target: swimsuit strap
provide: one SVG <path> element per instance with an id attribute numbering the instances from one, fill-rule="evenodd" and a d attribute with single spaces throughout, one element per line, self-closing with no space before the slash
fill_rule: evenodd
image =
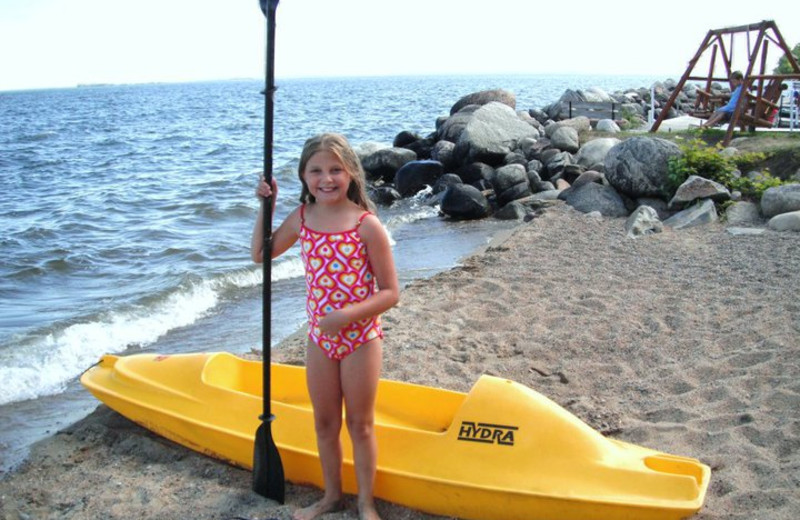
<path id="1" fill-rule="evenodd" d="M 371 212 L 367 211 L 365 211 L 359 218 L 357 221 L 356 228 L 358 228 L 362 223 L 364 219 L 368 216 L 372 214 Z"/>
<path id="2" fill-rule="evenodd" d="M 305 209 L 305 203 L 303 204 L 301 204 L 300 211 L 301 225 L 305 225 L 304 211 Z"/>

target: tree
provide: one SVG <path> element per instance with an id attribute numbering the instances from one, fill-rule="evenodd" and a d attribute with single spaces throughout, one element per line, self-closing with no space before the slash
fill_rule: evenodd
<path id="1" fill-rule="evenodd" d="M 775 74 L 789 74 L 795 72 L 792 68 L 786 55 L 783 55 L 779 60 L 778 64 L 774 71 Z M 800 62 L 800 43 L 797 43 L 792 50 L 792 54 L 794 55 L 796 61 Z"/>

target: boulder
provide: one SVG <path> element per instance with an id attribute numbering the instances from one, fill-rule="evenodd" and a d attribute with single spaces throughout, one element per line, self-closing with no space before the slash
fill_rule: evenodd
<path id="1" fill-rule="evenodd" d="M 490 210 L 490 206 L 488 201 L 481 191 L 474 187 L 466 184 L 457 184 L 450 187 L 445 191 L 440 204 L 440 209 L 443 213 L 456 220 L 471 220 L 484 218 L 489 215 Z"/>
<path id="2" fill-rule="evenodd" d="M 792 212 L 782 213 L 771 218 L 768 223 L 769 229 L 776 231 L 791 231 L 800 232 L 800 211 L 794 211 Z"/>
<path id="3" fill-rule="evenodd" d="M 433 193 L 436 194 L 443 192 L 450 186 L 463 183 L 462 179 L 458 175 L 451 173 L 446 173 L 439 178 L 436 182 L 433 187 Z"/>
<path id="4" fill-rule="evenodd" d="M 635 200 L 635 204 L 638 206 L 649 206 L 657 212 L 659 218 L 663 221 L 676 213 L 668 208 L 668 203 L 662 199 L 650 197 L 642 197 Z"/>
<path id="5" fill-rule="evenodd" d="M 591 122 L 589 118 L 584 116 L 579 116 L 574 118 L 573 118 L 551 123 L 545 126 L 545 134 L 549 139 L 559 128 L 566 127 L 570 127 L 579 132 L 586 132 L 591 131 Z"/>
<path id="6" fill-rule="evenodd" d="M 436 142 L 431 151 L 431 159 L 438 161 L 442 164 L 445 171 L 450 172 L 454 170 L 456 166 L 456 162 L 454 156 L 455 143 L 445 140 L 440 140 Z"/>
<path id="7" fill-rule="evenodd" d="M 762 196 L 761 201 L 761 211 L 765 217 L 770 218 L 783 213 L 793 212 L 800 210 L 800 184 L 786 184 L 781 186 L 773 187 L 767 189 Z"/>
<path id="8" fill-rule="evenodd" d="M 402 198 L 398 191 L 392 187 L 387 185 L 377 187 L 373 187 L 369 189 L 368 195 L 377 205 L 390 206 L 396 201 Z"/>
<path id="9" fill-rule="evenodd" d="M 463 109 L 457 113 L 447 118 L 437 129 L 437 136 L 440 140 L 444 140 L 456 143 L 467 124 L 471 119 L 475 111 L 480 107 L 477 105 L 472 105 Z"/>
<path id="10" fill-rule="evenodd" d="M 418 160 L 416 161 L 411 161 L 403 165 L 396 173 L 394 181 L 397 190 L 402 197 L 408 197 L 413 195 L 429 186 L 433 186 L 436 182 L 444 173 L 442 163 L 431 160 Z"/>
<path id="11" fill-rule="evenodd" d="M 670 190 L 668 175 L 668 160 L 672 157 L 680 156 L 682 152 L 676 144 L 661 138 L 647 137 L 633 137 L 615 146 L 608 151 L 604 163 L 606 178 L 618 191 L 633 198 L 653 196 L 654 197 L 666 197 Z"/>
<path id="12" fill-rule="evenodd" d="M 655 233 L 659 233 L 663 231 L 663 224 L 658 215 L 657 211 L 653 208 L 649 206 L 644 205 L 636 208 L 626 221 L 625 225 L 625 229 L 628 237 L 635 238 Z"/>
<path id="13" fill-rule="evenodd" d="M 506 155 L 517 148 L 517 143 L 524 138 L 536 138 L 538 134 L 537 130 L 530 125 L 519 119 L 515 111 L 505 104 L 497 102 L 490 102 L 474 112 L 461 133 L 456 144 L 455 156 L 465 162 L 474 162 L 478 161 L 493 165 L 501 164 Z"/>
<path id="14" fill-rule="evenodd" d="M 760 224 L 762 220 L 759 211 L 758 205 L 752 202 L 738 201 L 728 206 L 725 212 L 725 219 L 728 226 L 737 226 L 749 224 Z"/>
<path id="15" fill-rule="evenodd" d="M 563 191 L 559 197 L 572 207 L 584 213 L 590 213 L 594 211 L 600 212 L 603 216 L 616 217 L 624 217 L 629 215 L 623 199 L 612 187 L 596 183 L 591 182 L 576 188 L 569 188 Z"/>
<path id="16" fill-rule="evenodd" d="M 517 184 L 524 183 L 528 184 L 528 178 L 527 173 L 524 167 L 518 164 L 512 164 L 498 168 L 495 172 L 491 179 L 491 182 L 494 190 L 499 193 Z"/>
<path id="17" fill-rule="evenodd" d="M 593 182 L 601 183 L 602 184 L 606 184 L 604 175 L 602 173 L 592 170 L 587 170 L 589 171 L 582 172 L 571 184 L 572 187 L 576 189 L 586 184 Z"/>
<path id="18" fill-rule="evenodd" d="M 551 155 L 545 160 L 543 160 L 547 174 L 551 180 L 558 180 L 553 178 L 560 175 L 568 165 L 573 164 L 574 160 L 572 155 L 568 152 L 557 152 Z"/>
<path id="19" fill-rule="evenodd" d="M 528 208 L 525 205 L 518 201 L 512 201 L 504 206 L 494 214 L 494 218 L 501 220 L 522 220 L 529 212 Z"/>
<path id="20" fill-rule="evenodd" d="M 458 112 L 464 107 L 468 105 L 485 105 L 494 102 L 498 102 L 506 105 L 515 111 L 516 107 L 516 98 L 514 93 L 501 89 L 493 89 L 472 93 L 467 95 L 458 100 L 451 108 L 450 113 L 452 115 Z"/>
<path id="21" fill-rule="evenodd" d="M 718 217 L 713 201 L 706 199 L 690 207 L 675 214 L 665 221 L 664 225 L 668 226 L 674 229 L 681 229 L 718 221 Z"/>
<path id="22" fill-rule="evenodd" d="M 416 153 L 417 159 L 425 160 L 431 158 L 431 154 L 435 143 L 434 138 L 430 137 L 421 138 L 405 145 L 404 148 L 414 151 Z"/>
<path id="23" fill-rule="evenodd" d="M 408 149 L 392 147 L 378 150 L 366 156 L 362 160 L 362 165 L 367 174 L 368 179 L 373 180 L 381 179 L 387 182 L 393 182 L 396 173 L 403 165 L 417 159 L 416 153 Z"/>
<path id="24" fill-rule="evenodd" d="M 731 194 L 729 190 L 721 184 L 711 180 L 696 175 L 692 175 L 678 187 L 675 194 L 669 203 L 669 208 L 678 207 L 683 207 L 692 202 L 699 199 L 710 199 L 716 202 L 723 202 L 731 199 Z"/>
<path id="25" fill-rule="evenodd" d="M 586 142 L 574 157 L 576 163 L 586 168 L 597 169 L 597 164 L 604 169 L 604 164 L 605 158 L 611 148 L 622 142 L 619 138 L 599 138 Z"/>
<path id="26" fill-rule="evenodd" d="M 553 146 L 560 150 L 574 153 L 578 151 L 580 147 L 580 144 L 578 132 L 575 128 L 568 126 L 561 126 L 549 137 Z"/>
<path id="27" fill-rule="evenodd" d="M 397 148 L 405 147 L 410 144 L 423 138 L 419 135 L 410 131 L 404 130 L 396 135 L 393 141 L 393 147 L 399 147 Z"/>
<path id="28" fill-rule="evenodd" d="M 595 129 L 597 131 L 611 133 L 618 133 L 622 131 L 619 126 L 613 119 L 602 119 L 597 122 Z"/>
<path id="29" fill-rule="evenodd" d="M 457 169 L 455 173 L 461 178 L 464 183 L 469 184 L 474 184 L 484 180 L 488 181 L 494 176 L 494 168 L 484 163 L 478 162 L 466 164 Z"/>
<path id="30" fill-rule="evenodd" d="M 574 90 L 568 89 L 564 92 L 558 102 L 566 102 L 570 101 L 577 102 L 598 102 L 609 103 L 615 101 L 609 94 L 599 87 L 588 87 L 590 88 Z"/>

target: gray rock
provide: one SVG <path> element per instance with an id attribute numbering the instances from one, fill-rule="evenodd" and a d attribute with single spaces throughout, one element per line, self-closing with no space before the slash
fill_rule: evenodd
<path id="1" fill-rule="evenodd" d="M 471 185 L 463 184 L 457 184 L 450 187 L 445 191 L 441 201 L 440 208 L 443 213 L 456 220 L 471 220 L 485 218 L 490 213 L 490 206 L 488 201 L 481 191 Z"/>
<path id="2" fill-rule="evenodd" d="M 494 165 L 500 164 L 507 154 L 517 148 L 517 143 L 524 138 L 536 138 L 538 131 L 530 125 L 519 119 L 515 111 L 508 106 L 498 102 L 491 102 L 477 109 L 467 123 L 456 143 L 455 156 L 464 158 L 463 162 L 474 162 L 479 161 Z"/>
<path id="3" fill-rule="evenodd" d="M 746 224 L 760 224 L 762 220 L 759 211 L 758 205 L 751 202 L 740 201 L 732 203 L 727 209 L 725 213 L 726 221 L 729 226 L 738 226 Z"/>
<path id="4" fill-rule="evenodd" d="M 485 105 L 489 103 L 496 102 L 502 103 L 514 110 L 516 109 L 516 98 L 513 93 L 502 89 L 493 89 L 472 93 L 467 95 L 458 100 L 451 108 L 450 113 L 452 115 L 458 112 L 464 107 L 468 105 Z"/>
<path id="5" fill-rule="evenodd" d="M 730 191 L 723 185 L 712 180 L 697 176 L 692 175 L 678 187 L 675 194 L 669 203 L 669 207 L 682 207 L 698 199 L 704 199 L 708 198 L 718 202 L 723 202 L 731 198 Z"/>
<path id="6" fill-rule="evenodd" d="M 446 173 L 439 178 L 436 182 L 433 187 L 433 193 L 436 194 L 443 192 L 450 186 L 463 183 L 462 179 L 458 175 L 450 173 Z"/>
<path id="7" fill-rule="evenodd" d="M 591 130 L 591 123 L 590 118 L 583 116 L 573 118 L 551 123 L 545 126 L 545 134 L 549 139 L 559 128 L 566 127 L 570 127 L 579 132 L 583 131 L 587 132 Z"/>
<path id="8" fill-rule="evenodd" d="M 604 175 L 602 173 L 592 170 L 588 170 L 580 174 L 574 182 L 572 182 L 571 186 L 576 189 L 585 184 L 592 182 L 597 182 L 602 184 L 606 184 Z"/>
<path id="9" fill-rule="evenodd" d="M 728 233 L 734 236 L 755 236 L 763 234 L 766 230 L 763 228 L 739 227 L 728 227 L 726 230 Z"/>
<path id="10" fill-rule="evenodd" d="M 477 105 L 472 105 L 464 108 L 455 114 L 445 119 L 443 123 L 437 127 L 437 136 L 440 140 L 444 140 L 456 143 L 464 129 L 474 113 L 481 106 Z"/>
<path id="11" fill-rule="evenodd" d="M 563 191 L 559 197 L 564 200 L 567 204 L 584 213 L 589 213 L 595 211 L 599 211 L 603 216 L 618 217 L 628 216 L 628 211 L 622 198 L 612 187 L 603 185 L 596 183 L 589 183 L 577 188 L 570 188 Z"/>
<path id="12" fill-rule="evenodd" d="M 408 149 L 391 147 L 378 150 L 366 156 L 362 161 L 362 165 L 371 180 L 382 179 L 386 182 L 393 182 L 396 173 L 404 164 L 417 159 L 416 153 Z"/>
<path id="13" fill-rule="evenodd" d="M 409 197 L 414 195 L 428 186 L 432 187 L 443 174 L 443 167 L 442 163 L 432 160 L 423 160 L 421 161 L 411 161 L 403 165 L 396 173 L 394 183 L 398 192 L 404 197 Z"/>
<path id="14" fill-rule="evenodd" d="M 610 133 L 617 133 L 622 132 L 620 128 L 614 120 L 610 119 L 603 119 L 598 121 L 595 130 L 598 131 Z"/>
<path id="15" fill-rule="evenodd" d="M 768 223 L 769 229 L 776 231 L 789 231 L 800 232 L 800 211 L 794 211 L 792 212 L 782 213 L 771 218 Z"/>
<path id="16" fill-rule="evenodd" d="M 435 143 L 431 152 L 431 159 L 441 162 L 446 172 L 452 171 L 456 166 L 454 155 L 455 143 L 445 140 L 440 140 Z"/>
<path id="17" fill-rule="evenodd" d="M 484 163 L 478 162 L 466 164 L 457 169 L 455 173 L 461 178 L 464 183 L 469 184 L 477 183 L 484 180 L 489 181 L 494 175 L 494 168 Z"/>
<path id="18" fill-rule="evenodd" d="M 665 221 L 664 225 L 668 226 L 674 229 L 680 229 L 702 225 L 718 221 L 718 217 L 714 203 L 710 200 L 706 199 L 684 210 L 677 213 Z"/>
<path id="19" fill-rule="evenodd" d="M 542 170 L 543 166 L 542 162 L 537 159 L 533 159 L 529 161 L 528 160 L 527 167 L 528 168 L 526 168 L 528 172 L 536 172 L 537 174 Z"/>
<path id="20" fill-rule="evenodd" d="M 502 166 L 496 170 L 491 180 L 492 185 L 496 192 L 501 192 L 519 183 L 527 183 L 528 179 L 527 172 L 523 166 L 516 164 L 512 164 L 510 165 Z"/>
<path id="21" fill-rule="evenodd" d="M 595 165 L 599 164 L 604 165 L 605 158 L 611 148 L 622 142 L 619 138 L 598 138 L 590 141 L 584 144 L 575 156 L 576 163 L 587 168 L 591 168 Z"/>
<path id="22" fill-rule="evenodd" d="M 627 236 L 631 238 L 635 238 L 655 233 L 659 233 L 663 231 L 663 224 L 658 215 L 657 211 L 653 208 L 649 206 L 639 206 L 627 219 L 625 225 Z"/>
<path id="23" fill-rule="evenodd" d="M 536 145 L 537 141 L 534 137 L 529 137 L 527 138 L 523 138 L 518 141 L 517 146 L 518 151 L 524 155 L 528 160 L 533 160 L 538 150 Z"/>
<path id="24" fill-rule="evenodd" d="M 566 167 L 574 162 L 573 156 L 568 152 L 558 152 L 551 155 L 547 158 L 543 157 L 545 164 L 546 171 L 550 177 L 553 177 L 560 174 Z"/>
<path id="25" fill-rule="evenodd" d="M 769 188 L 764 193 L 761 199 L 761 211 L 765 217 L 770 218 L 783 213 L 793 212 L 800 210 L 800 184 L 785 184 L 785 185 Z"/>
<path id="26" fill-rule="evenodd" d="M 578 131 L 574 128 L 567 126 L 562 126 L 557 129 L 550 137 L 552 145 L 560 150 L 572 153 L 578 152 L 580 145 Z"/>
<path id="27" fill-rule="evenodd" d="M 614 100 L 609 94 L 599 87 L 590 87 L 585 89 L 579 89 L 574 91 L 570 89 L 565 90 L 558 102 L 574 101 L 577 102 L 613 102 Z"/>
<path id="28" fill-rule="evenodd" d="M 377 205 L 389 206 L 402 198 L 398 191 L 389 185 L 385 185 L 383 186 L 370 188 L 368 191 L 368 195 Z"/>
<path id="29" fill-rule="evenodd" d="M 605 158 L 605 173 L 608 180 L 618 191 L 633 198 L 652 196 L 653 197 L 663 197 L 670 191 L 668 176 L 668 161 L 670 157 L 680 156 L 682 153 L 678 146 L 671 142 L 661 138 L 647 137 L 633 137 L 611 148 Z"/>
<path id="30" fill-rule="evenodd" d="M 648 206 L 655 209 L 660 219 L 663 221 L 670 217 L 670 216 L 676 212 L 670 210 L 667 205 L 667 202 L 662 199 L 649 197 L 643 197 L 636 199 L 635 203 L 639 206 Z"/>
<path id="31" fill-rule="evenodd" d="M 518 201 L 511 201 L 503 206 L 503 207 L 494 214 L 494 217 L 500 220 L 522 220 L 527 215 L 529 211 L 526 206 Z"/>

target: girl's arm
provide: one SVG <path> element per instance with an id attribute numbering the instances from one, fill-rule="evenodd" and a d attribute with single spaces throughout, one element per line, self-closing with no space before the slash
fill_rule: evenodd
<path id="1" fill-rule="evenodd" d="M 359 227 L 360 236 L 367 249 L 367 254 L 375 276 L 378 290 L 366 300 L 331 313 L 320 320 L 320 327 L 325 334 L 335 334 L 349 323 L 380 315 L 398 303 L 400 291 L 393 257 L 388 237 L 377 216 L 369 215 L 364 219 Z"/>
<path id="2" fill-rule="evenodd" d="M 251 241 L 251 257 L 255 263 L 263 263 L 264 231 L 263 233 L 265 200 L 273 193 L 276 195 L 272 197 L 273 215 L 277 196 L 277 184 L 273 178 L 272 189 L 262 178 L 257 189 L 257 194 L 261 200 L 261 205 L 254 226 Z M 300 223 L 299 208 L 296 208 L 272 235 L 272 245 L 271 258 L 275 258 L 290 248 L 298 240 Z"/>

